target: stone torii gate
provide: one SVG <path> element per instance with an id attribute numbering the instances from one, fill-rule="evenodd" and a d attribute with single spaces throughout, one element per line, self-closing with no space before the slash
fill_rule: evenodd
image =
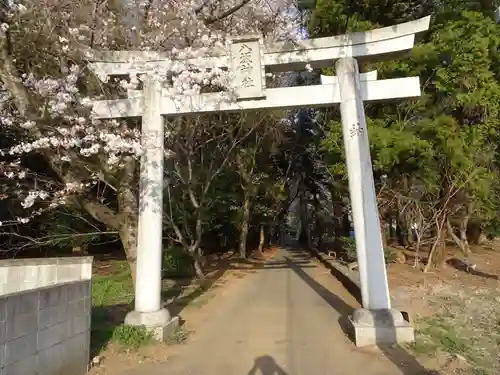
<path id="1" fill-rule="evenodd" d="M 416 77 L 377 80 L 376 71 L 360 74 L 356 58 L 391 57 L 412 49 L 416 35 L 429 29 L 430 16 L 414 21 L 370 31 L 300 41 L 295 44 L 284 42 L 265 45 L 258 36 L 239 37 L 234 39 L 228 56 L 224 51 L 215 51 L 205 58 L 205 68 L 225 67 L 234 73 L 237 100 L 220 101 L 220 93 L 213 93 L 185 96 L 180 101 L 175 99 L 170 88 L 163 86 L 158 78 L 150 74 L 144 81 L 143 91 L 129 90 L 127 99 L 96 101 L 93 107 L 93 116 L 100 119 L 142 117 L 142 139 L 155 139 L 154 144 L 149 143 L 141 160 L 140 203 L 135 299 L 135 309 L 126 316 L 125 324 L 144 325 L 150 328 L 158 338 L 164 338 L 178 322 L 161 306 L 162 213 L 163 177 L 163 116 L 216 112 L 232 112 L 271 108 L 325 107 L 340 103 L 350 194 L 356 238 L 356 247 L 361 283 L 363 308 L 355 311 L 350 320 L 356 332 L 356 344 L 360 346 L 383 342 L 414 341 L 413 330 L 405 314 L 391 308 L 370 154 L 363 102 L 415 97 L 420 96 L 420 79 Z M 172 63 L 166 54 L 157 52 L 115 51 L 88 51 L 87 56 L 92 70 L 104 81 L 110 76 L 147 73 L 156 70 L 167 70 Z M 336 77 L 322 77 L 321 85 L 295 87 L 265 88 L 265 73 L 305 70 L 307 63 L 314 69 L 334 66 L 335 61 Z M 178 60 L 177 64 L 191 62 Z"/>

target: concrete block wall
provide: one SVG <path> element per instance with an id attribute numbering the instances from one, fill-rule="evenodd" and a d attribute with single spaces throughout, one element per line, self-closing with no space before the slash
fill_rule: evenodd
<path id="1" fill-rule="evenodd" d="M 92 258 L 86 258 L 46 259 L 41 260 L 41 266 L 35 271 L 37 260 L 31 259 L 17 261 L 26 263 L 29 270 L 22 270 L 22 264 L 17 264 L 13 267 L 20 267 L 13 272 L 9 270 L 6 274 L 15 275 L 20 283 L 19 289 L 24 291 L 0 295 L 0 375 L 82 375 L 86 373 L 90 354 L 91 296 L 91 268 Z M 50 277 L 37 278 L 40 287 L 34 284 L 33 277 L 26 282 L 22 275 L 32 275 L 34 274 L 50 275 Z M 34 289 L 27 289 L 29 285 L 35 285 Z M 47 265 L 55 265 L 55 268 L 48 268 Z M 90 264 L 90 272 L 85 271 Z M 3 266 L 0 261 L 0 274 Z M 6 286 L 2 290 L 11 290 Z M 59 264 L 63 269 L 58 271 Z M 72 278 L 77 280 L 65 281 Z"/>

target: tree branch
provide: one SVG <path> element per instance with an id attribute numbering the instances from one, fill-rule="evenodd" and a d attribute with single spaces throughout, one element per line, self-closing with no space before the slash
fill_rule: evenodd
<path id="1" fill-rule="evenodd" d="M 107 227 L 115 230 L 119 230 L 121 221 L 119 216 L 115 212 L 105 205 L 89 199 L 82 199 L 78 201 L 84 209 L 96 220 L 102 223 Z"/>
<path id="2" fill-rule="evenodd" d="M 244 6 L 249 3 L 250 0 L 240 0 L 242 1 L 238 4 L 216 15 L 214 15 L 205 19 L 204 20 L 205 25 L 209 25 L 228 17 L 239 10 Z"/>
<path id="3" fill-rule="evenodd" d="M 19 111 L 20 115 L 26 118 L 32 118 L 37 113 L 33 111 L 31 103 L 30 96 L 23 84 L 17 72 L 17 70 L 9 54 L 8 47 L 8 32 L 6 36 L 0 40 L 0 79 L 1 79 L 12 96 L 17 109 Z"/>
<path id="4" fill-rule="evenodd" d="M 206 0 L 196 8 L 194 12 L 196 13 L 194 14 L 199 14 L 212 0 Z"/>

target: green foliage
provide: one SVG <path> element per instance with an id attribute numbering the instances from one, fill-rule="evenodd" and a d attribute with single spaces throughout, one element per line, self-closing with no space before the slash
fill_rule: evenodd
<path id="1" fill-rule="evenodd" d="M 110 270 L 110 275 L 94 275 L 92 281 L 92 302 L 93 306 L 109 306 L 119 304 L 128 304 L 133 300 L 134 290 L 129 265 L 125 262 L 116 262 Z"/>
<path id="2" fill-rule="evenodd" d="M 498 192 L 498 132 L 500 93 L 499 74 L 500 26 L 495 23 L 492 14 L 497 4 L 490 2 L 469 1 L 435 2 L 419 0 L 409 2 L 369 0 L 361 3 L 349 0 L 319 0 L 308 25 L 311 36 L 329 36 L 350 31 L 360 31 L 383 26 L 387 26 L 432 14 L 431 28 L 422 41 L 414 47 L 410 55 L 395 60 L 361 64 L 363 70 L 377 69 L 380 78 L 419 76 L 423 85 L 423 95 L 415 100 L 406 100 L 399 103 L 367 104 L 366 111 L 372 161 L 377 185 L 406 196 L 412 195 L 412 185 L 419 185 L 423 199 L 429 207 L 434 206 L 447 193 L 449 212 L 459 214 L 466 212 L 484 223 L 484 227 L 492 228 L 499 209 Z M 343 148 L 342 129 L 337 111 L 324 112 L 326 131 L 321 147 L 331 175 L 340 181 L 347 179 Z M 327 73 L 334 73 L 330 68 Z"/>
<path id="3" fill-rule="evenodd" d="M 153 341 L 153 336 L 151 332 L 147 330 L 146 326 L 136 326 L 118 325 L 114 330 L 112 336 L 112 340 L 121 346 L 127 348 L 137 349 L 141 346 L 149 344 Z"/>
<path id="4" fill-rule="evenodd" d="M 162 268 L 164 277 L 181 277 L 192 276 L 194 272 L 193 269 L 193 261 L 191 256 L 185 252 L 185 250 L 180 247 L 171 247 L 164 250 L 163 253 L 163 263 Z"/>
<path id="5" fill-rule="evenodd" d="M 500 237 L 500 217 L 497 211 L 497 215 L 494 215 L 486 224 L 483 228 L 484 231 L 487 237 L 492 238 L 496 238 Z"/>
<path id="6" fill-rule="evenodd" d="M 384 251 L 384 256 L 386 264 L 393 263 L 395 262 L 397 255 L 394 251 L 387 247 L 383 249 Z"/>
<path id="7" fill-rule="evenodd" d="M 34 223 L 38 235 L 37 240 L 33 245 L 44 247 L 55 250 L 59 252 L 71 252 L 72 248 L 79 247 L 82 249 L 92 246 L 97 246 L 103 243 L 111 243 L 118 240 L 118 236 L 117 232 L 107 230 L 86 213 L 76 206 L 67 204 L 52 211 L 48 211 L 45 215 Z"/>
<path id="8" fill-rule="evenodd" d="M 372 162 L 375 173 L 390 173 L 394 175 L 398 175 L 402 172 L 413 172 L 423 169 L 428 163 L 433 154 L 432 149 L 432 145 L 427 141 L 422 139 L 411 129 L 404 128 L 404 124 L 398 123 L 391 123 L 381 120 L 368 118 L 369 138 L 372 151 Z M 322 143 L 322 149 L 326 154 L 326 158 L 332 175 L 347 179 L 347 171 L 345 165 L 345 159 L 341 126 L 338 121 L 331 121 L 328 128 L 327 135 Z"/>
<path id="9" fill-rule="evenodd" d="M 353 237 L 342 237 L 341 239 L 341 243 L 342 249 L 344 253 L 344 257 L 346 262 L 353 262 L 357 260 L 356 247 L 355 238 Z"/>

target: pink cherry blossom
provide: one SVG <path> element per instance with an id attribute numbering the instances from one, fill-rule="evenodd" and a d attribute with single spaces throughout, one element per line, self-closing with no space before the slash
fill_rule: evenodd
<path id="1" fill-rule="evenodd" d="M 84 193 L 99 180 L 105 180 L 119 171 L 124 157 L 139 158 L 142 153 L 140 130 L 126 120 L 96 120 L 89 117 L 93 100 L 124 95 L 125 90 L 139 88 L 142 77 L 134 75 L 111 82 L 103 83 L 93 76 L 83 56 L 87 48 L 122 50 L 129 49 L 164 52 L 168 66 L 162 71 L 153 69 L 150 73 L 167 80 L 176 99 L 182 101 L 182 96 L 200 93 L 206 86 L 218 87 L 230 94 L 232 89 L 230 74 L 223 68 L 207 69 L 207 56 L 215 50 L 228 51 L 231 37 L 244 34 L 259 34 L 267 41 L 281 39 L 297 39 L 299 18 L 291 0 L 226 0 L 222 1 L 184 0 L 128 1 L 129 7 L 118 9 L 94 1 L 44 0 L 24 3 L 20 0 L 7 1 L 6 17 L 0 25 L 0 41 L 9 40 L 16 48 L 16 54 L 8 56 L 2 65 L 11 64 L 21 73 L 5 73 L 0 83 L 0 125 L 7 131 L 15 133 L 16 144 L 0 151 L 3 157 L 1 178 L 12 182 L 12 196 L 19 198 L 27 212 L 26 216 L 1 224 L 24 223 L 47 210 L 66 203 L 69 196 Z M 33 154 L 48 155 L 60 165 L 67 163 L 66 168 L 79 168 L 87 173 L 68 184 L 41 176 L 23 167 L 21 161 L 24 155 Z M 230 100 L 230 95 L 221 94 L 221 100 Z M 137 62 L 130 61 L 131 68 Z M 182 62 L 189 57 L 190 63 Z"/>

